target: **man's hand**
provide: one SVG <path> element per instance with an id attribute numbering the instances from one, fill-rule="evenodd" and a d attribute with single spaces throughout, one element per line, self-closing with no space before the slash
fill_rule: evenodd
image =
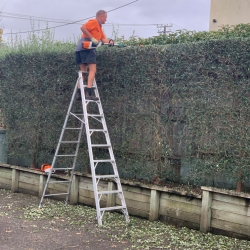
<path id="1" fill-rule="evenodd" d="M 99 41 L 93 37 L 92 36 L 91 40 L 94 45 L 98 45 Z"/>
<path id="2" fill-rule="evenodd" d="M 109 47 L 114 46 L 114 42 L 111 38 L 109 41 L 109 46 L 111 46 Z"/>

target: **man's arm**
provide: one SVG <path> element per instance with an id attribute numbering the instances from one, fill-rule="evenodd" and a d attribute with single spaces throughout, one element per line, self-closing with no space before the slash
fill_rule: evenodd
<path id="1" fill-rule="evenodd" d="M 90 39 L 93 43 L 94 44 L 96 45 L 100 42 L 94 37 L 93 37 L 84 24 L 83 26 L 82 24 L 81 29 L 82 33 Z"/>
<path id="2" fill-rule="evenodd" d="M 82 25 L 81 28 L 82 33 L 90 39 L 93 37 L 88 30 L 85 25 Z"/>
<path id="3" fill-rule="evenodd" d="M 90 39 L 93 40 L 91 39 L 95 39 L 88 30 L 85 25 L 82 25 L 81 28 L 82 33 Z M 114 41 L 112 39 L 104 38 L 100 40 L 104 43 L 109 43 L 113 45 L 114 43 Z"/>

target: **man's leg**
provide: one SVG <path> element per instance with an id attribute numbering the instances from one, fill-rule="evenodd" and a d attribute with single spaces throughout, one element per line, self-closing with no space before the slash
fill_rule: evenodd
<path id="1" fill-rule="evenodd" d="M 93 100 L 99 100 L 99 98 L 98 97 L 94 97 L 92 94 L 92 88 L 95 77 L 96 71 L 96 64 L 88 64 L 89 71 L 88 80 L 86 91 L 86 99 Z"/>
<path id="2" fill-rule="evenodd" d="M 96 64 L 88 64 L 89 69 L 88 82 L 88 88 L 92 88 L 96 72 Z"/>
<path id="3" fill-rule="evenodd" d="M 76 100 L 81 100 L 81 93 L 80 88 L 80 84 L 78 81 L 78 87 L 76 96 Z M 87 71 L 87 64 L 81 64 L 83 63 L 79 64 L 80 68 L 80 71 L 85 72 Z M 82 77 L 83 83 L 85 78 L 85 73 L 82 73 Z"/>
<path id="4" fill-rule="evenodd" d="M 88 65 L 86 64 L 80 64 L 80 71 L 85 72 L 87 72 L 87 69 Z M 82 73 L 82 78 L 84 83 L 85 76 L 85 73 Z M 78 82 L 78 88 L 80 88 L 80 84 Z"/>

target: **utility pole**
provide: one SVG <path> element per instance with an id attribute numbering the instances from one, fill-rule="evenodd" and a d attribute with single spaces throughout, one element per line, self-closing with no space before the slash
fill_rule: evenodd
<path id="1" fill-rule="evenodd" d="M 157 27 L 158 29 L 162 29 L 163 28 L 162 32 L 161 30 L 158 30 L 159 35 L 160 34 L 166 34 L 170 32 L 172 30 L 169 29 L 168 31 L 167 28 L 170 28 L 174 25 L 170 24 L 169 25 L 165 24 L 167 25 L 157 25 Z"/>
<path id="2" fill-rule="evenodd" d="M 0 27 L 0 47 L 1 45 L 2 41 L 2 37 L 3 31 Z"/>

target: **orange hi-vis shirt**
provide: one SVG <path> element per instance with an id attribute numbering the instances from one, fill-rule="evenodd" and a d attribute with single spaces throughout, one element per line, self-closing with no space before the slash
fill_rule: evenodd
<path id="1" fill-rule="evenodd" d="M 84 24 L 87 29 L 93 37 L 99 41 L 102 39 L 106 39 L 106 37 L 102 29 L 102 27 L 100 23 L 96 19 L 92 19 L 90 20 L 86 23 Z M 83 34 L 82 34 L 82 38 L 88 38 Z"/>

